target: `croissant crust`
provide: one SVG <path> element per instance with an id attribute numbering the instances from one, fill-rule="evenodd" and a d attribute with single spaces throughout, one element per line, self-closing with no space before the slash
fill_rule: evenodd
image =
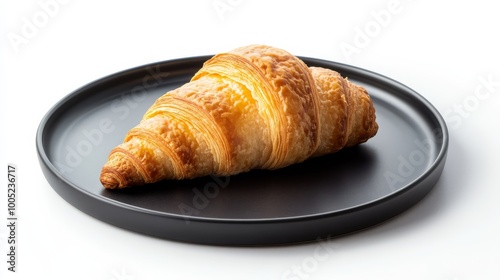
<path id="1" fill-rule="evenodd" d="M 130 130 L 125 137 L 124 142 L 112 150 L 101 172 L 100 180 L 105 188 L 121 188 L 155 182 L 167 179 L 185 179 L 212 174 L 220 176 L 231 175 L 255 169 L 277 169 L 314 157 L 333 153 L 343 148 L 363 143 L 376 134 L 378 129 L 373 104 L 365 88 L 352 83 L 333 70 L 317 67 L 309 67 L 300 59 L 281 49 L 263 45 L 251 45 L 216 55 L 204 63 L 203 67 L 192 77 L 191 81 L 160 96 L 147 111 L 138 125 Z"/>

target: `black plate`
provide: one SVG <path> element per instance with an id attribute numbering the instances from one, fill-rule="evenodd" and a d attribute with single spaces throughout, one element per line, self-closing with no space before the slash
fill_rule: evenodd
<path id="1" fill-rule="evenodd" d="M 104 190 L 98 178 L 110 150 L 122 141 L 127 131 L 137 124 L 148 107 L 162 94 L 187 82 L 210 56 L 204 56 L 162 62 L 138 67 L 102 78 L 75 91 L 56 104 L 44 117 L 38 129 L 36 143 L 41 167 L 49 183 L 58 194 L 78 209 L 105 222 L 127 229 L 154 236 L 187 242 L 228 245 L 259 245 L 303 242 L 349 233 L 379 223 L 409 208 L 425 196 L 433 187 L 441 174 L 445 164 L 448 140 L 445 122 L 435 108 L 417 93 L 402 84 L 373 72 L 342 64 L 310 58 L 301 58 L 310 66 L 320 66 L 336 70 L 351 81 L 366 87 L 374 102 L 380 128 L 378 134 L 366 143 L 331 155 L 313 159 L 280 170 L 270 171 L 257 170 L 234 176 L 221 178 L 209 177 L 180 181 L 167 181 L 152 185 L 119 191 Z"/>

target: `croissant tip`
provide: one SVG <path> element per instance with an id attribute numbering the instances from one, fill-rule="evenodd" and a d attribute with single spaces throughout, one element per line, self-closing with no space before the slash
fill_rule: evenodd
<path id="1" fill-rule="evenodd" d="M 122 184 L 120 183 L 120 179 L 116 176 L 115 172 L 113 172 L 107 168 L 103 168 L 102 173 L 101 171 L 100 181 L 103 186 L 107 189 L 112 189 L 123 188 Z"/>
<path id="2" fill-rule="evenodd" d="M 103 178 L 101 176 L 100 182 L 101 180 L 101 184 L 105 187 L 103 188 L 110 189 L 114 189 L 119 188 L 119 184 L 117 180 L 115 178 L 111 177 L 107 177 Z"/>

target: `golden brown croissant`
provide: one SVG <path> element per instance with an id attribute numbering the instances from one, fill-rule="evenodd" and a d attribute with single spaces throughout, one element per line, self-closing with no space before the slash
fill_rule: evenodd
<path id="1" fill-rule="evenodd" d="M 351 83 L 332 70 L 316 67 L 309 68 L 299 59 L 283 50 L 263 45 L 252 45 L 235 49 L 227 53 L 218 54 L 207 61 L 188 83 L 161 96 L 148 110 L 139 124 L 128 132 L 123 143 L 111 151 L 107 162 L 102 169 L 100 180 L 105 188 L 118 188 L 155 182 L 166 179 L 182 179 L 208 175 L 227 176 L 255 169 L 277 169 L 315 157 L 335 152 L 345 147 L 359 144 L 374 136 L 378 129 L 375 117 L 375 109 L 365 89 Z"/>

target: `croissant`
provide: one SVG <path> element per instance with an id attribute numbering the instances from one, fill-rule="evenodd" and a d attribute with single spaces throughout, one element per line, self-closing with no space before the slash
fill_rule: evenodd
<path id="1" fill-rule="evenodd" d="M 167 179 L 185 179 L 208 175 L 227 176 L 255 169 L 277 169 L 315 157 L 333 153 L 343 148 L 363 143 L 376 134 L 378 129 L 373 103 L 365 89 L 348 81 L 335 71 L 318 67 L 308 67 L 300 59 L 281 49 L 263 45 L 251 45 L 216 55 L 207 61 L 188 83 L 159 97 L 147 111 L 138 125 L 130 130 L 125 137 L 124 142 L 112 150 L 100 174 L 100 181 L 104 187 L 110 189 L 147 184 Z"/>

